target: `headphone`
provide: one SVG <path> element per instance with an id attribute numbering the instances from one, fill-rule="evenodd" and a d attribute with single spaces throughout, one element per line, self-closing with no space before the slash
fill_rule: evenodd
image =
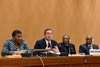
<path id="1" fill-rule="evenodd" d="M 73 40 L 69 39 L 69 43 L 70 42 Z"/>
<path id="2" fill-rule="evenodd" d="M 92 43 L 94 40 L 95 39 L 92 39 Z"/>

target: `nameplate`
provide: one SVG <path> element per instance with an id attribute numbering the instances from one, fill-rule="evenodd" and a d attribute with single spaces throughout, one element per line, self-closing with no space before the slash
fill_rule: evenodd
<path id="1" fill-rule="evenodd" d="M 100 55 L 100 49 L 91 49 L 89 50 L 90 54 L 91 55 Z"/>
<path id="2" fill-rule="evenodd" d="M 9 55 L 4 57 L 8 58 L 22 58 L 22 56 L 20 55 Z"/>

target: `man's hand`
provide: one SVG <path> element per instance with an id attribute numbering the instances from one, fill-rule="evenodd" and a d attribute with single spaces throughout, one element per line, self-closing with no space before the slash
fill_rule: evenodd
<path id="1" fill-rule="evenodd" d="M 51 49 L 50 47 L 48 48 L 48 44 L 45 49 L 48 49 L 48 50 Z"/>
<path id="2" fill-rule="evenodd" d="M 56 45 L 54 49 L 53 47 L 53 51 L 56 53 L 60 52 L 59 51 L 58 47 Z"/>

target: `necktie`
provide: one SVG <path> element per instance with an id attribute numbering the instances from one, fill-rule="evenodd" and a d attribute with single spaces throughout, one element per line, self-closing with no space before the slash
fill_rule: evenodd
<path id="1" fill-rule="evenodd" d="M 48 49 L 50 47 L 50 43 L 48 43 Z"/>
<path id="2" fill-rule="evenodd" d="M 91 49 L 91 45 L 89 45 L 88 48 Z"/>

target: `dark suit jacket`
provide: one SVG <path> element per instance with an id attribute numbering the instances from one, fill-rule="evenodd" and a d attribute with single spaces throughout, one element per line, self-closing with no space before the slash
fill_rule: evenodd
<path id="1" fill-rule="evenodd" d="M 76 52 L 74 44 L 68 43 L 70 44 L 66 45 L 63 43 L 59 43 L 58 46 L 61 53 L 60 57 L 61 56 L 68 56 L 69 52 L 70 49 L 70 54 L 76 54 Z"/>
<path id="2" fill-rule="evenodd" d="M 80 45 L 79 49 L 79 53 L 86 53 L 84 54 L 89 55 L 89 49 L 87 44 L 83 44 L 81 45 Z M 97 45 L 93 44 L 92 43 L 93 47 L 92 45 L 93 49 L 99 49 Z"/>
<path id="3" fill-rule="evenodd" d="M 46 46 L 46 42 L 45 39 L 41 39 L 41 40 L 36 41 L 34 48 L 35 49 L 45 49 L 47 45 Z M 55 48 L 55 47 L 57 44 L 57 42 L 53 40 L 51 40 L 51 47 L 54 48 Z M 32 54 L 37 55 L 38 54 L 39 55 L 41 53 L 35 52 Z"/>

